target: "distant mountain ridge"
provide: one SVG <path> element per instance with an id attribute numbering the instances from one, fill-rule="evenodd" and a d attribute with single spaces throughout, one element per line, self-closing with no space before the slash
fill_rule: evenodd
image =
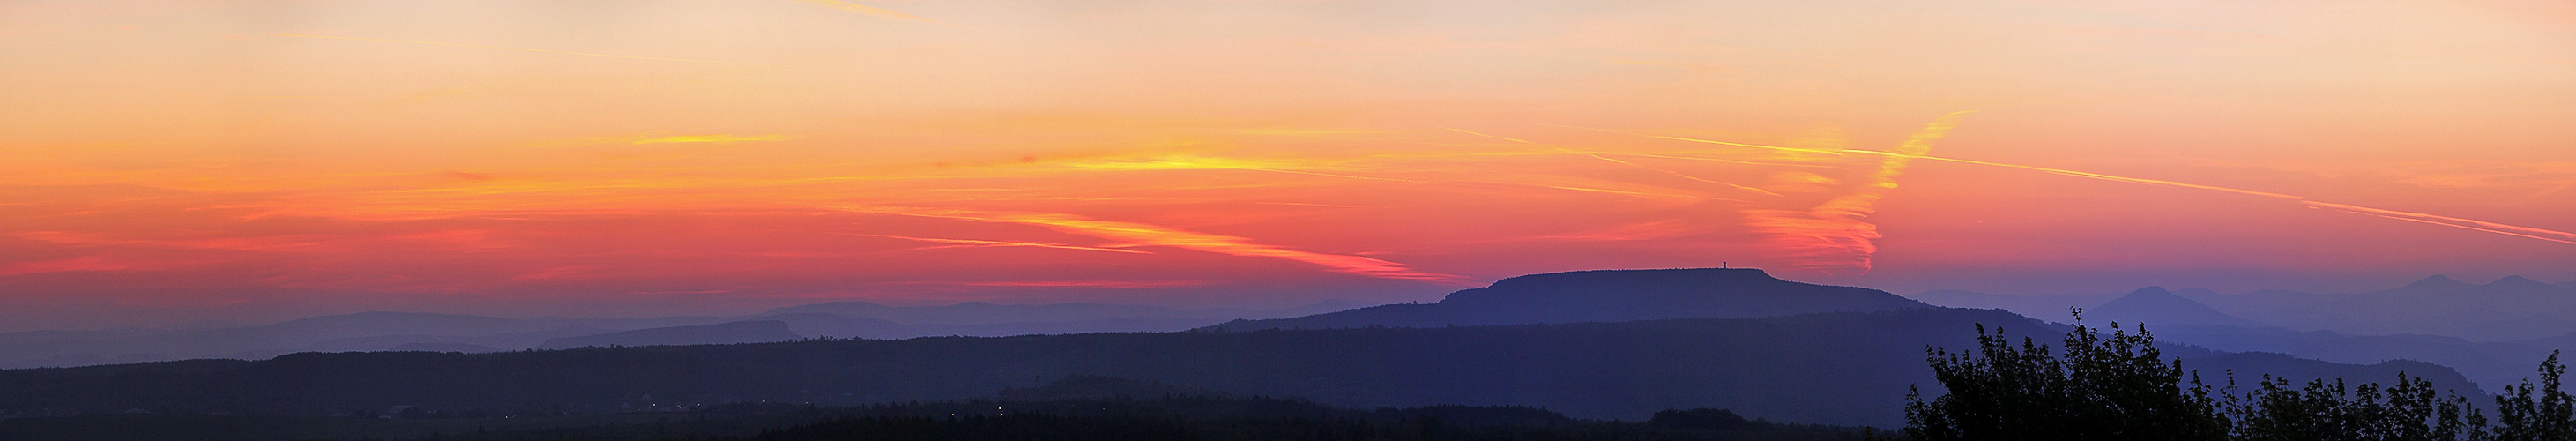
<path id="1" fill-rule="evenodd" d="M 2175 296 L 2198 303 L 2226 316 L 2253 323 L 2233 323 L 2197 310 L 2160 321 L 2175 324 L 2191 323 L 2243 327 L 2275 326 L 2298 331 L 2327 330 L 2349 335 L 2384 335 L 2407 334 L 2440 335 L 2485 341 L 2518 340 L 2558 336 L 2576 331 L 2576 282 L 2544 283 L 2520 276 L 2507 276 L 2480 285 L 2435 274 L 2396 288 L 2357 293 L 2335 294 L 2272 290 L 2227 295 L 2193 287 L 2169 292 Z M 2092 318 L 2105 318 L 2103 307 L 2122 296 L 2067 295 L 2002 295 L 1937 289 L 1912 296 L 1920 301 L 1948 307 L 2001 308 L 2037 318 L 2063 322 L 2070 319 L 2064 312 L 2069 307 L 2086 308 Z M 2177 304 L 2167 297 L 2158 303 Z"/>
<path id="2" fill-rule="evenodd" d="M 2202 301 L 2227 314 L 2298 330 L 2324 330 L 2363 335 L 2414 334 L 2446 335 L 2475 340 L 2511 340 L 2549 337 L 2576 332 L 2576 285 L 2543 283 L 2519 276 L 2507 276 L 2485 284 L 2471 284 L 2436 274 L 2398 288 L 2353 294 L 2323 294 L 2283 291 L 2267 291 L 2206 297 Z"/>
<path id="3" fill-rule="evenodd" d="M 567 349 L 585 347 L 734 344 L 784 341 L 798 339 L 798 335 L 790 331 L 788 323 L 776 320 L 731 322 L 707 325 L 652 328 L 592 335 L 551 339 L 539 345 L 536 349 Z"/>
<path id="4" fill-rule="evenodd" d="M 1271 310 L 1235 308 L 1181 309 L 1140 305 L 1125 305 L 1075 302 L 1031 305 L 1014 305 L 979 302 L 966 302 L 942 306 L 899 307 L 859 301 L 844 301 L 776 308 L 753 317 L 800 313 L 823 313 L 852 318 L 883 320 L 905 324 L 966 325 L 1006 323 L 1053 323 L 1090 321 L 1106 319 L 1161 320 L 1201 320 L 1213 317 L 1242 316 L 1292 316 L 1336 311 L 1357 306 L 1346 302 L 1330 301 L 1290 308 Z"/>
<path id="5" fill-rule="evenodd" d="M 1370 327 L 1423 327 L 1635 321 L 1680 318 L 1755 318 L 1829 312 L 1859 312 L 1928 308 L 1933 306 L 1885 292 L 1863 288 L 1807 284 L 1777 279 L 1758 269 L 1701 269 L 1605 270 L 1552 273 L 1505 278 L 1487 287 L 1456 291 L 1437 303 L 1384 305 L 1295 318 L 1233 321 L 1207 328 L 1212 330 L 1303 329 Z"/>

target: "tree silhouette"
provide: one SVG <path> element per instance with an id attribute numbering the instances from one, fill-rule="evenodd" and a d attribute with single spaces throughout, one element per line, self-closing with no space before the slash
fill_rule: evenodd
<path id="1" fill-rule="evenodd" d="M 1906 433 L 1915 440 L 2062 440 L 2224 440 L 2229 436 L 2230 422 L 2210 388 L 2176 361 L 2165 360 L 2154 346 L 2152 335 L 2142 328 L 2132 335 L 2114 324 L 2108 336 L 2080 323 L 2063 339 L 2064 356 L 2052 355 L 2051 347 L 2024 336 L 2017 346 L 1999 328 L 1991 332 L 1977 324 L 1978 351 L 1953 353 L 1941 348 L 1927 348 L 1928 363 L 1948 393 L 1929 401 L 1922 400 L 1920 389 L 1909 392 Z"/>
<path id="2" fill-rule="evenodd" d="M 2384 389 L 2372 382 L 2349 388 L 2344 380 L 2312 380 L 2302 388 L 2293 388 L 2291 380 L 2265 376 L 2256 392 L 2241 398 L 2231 396 L 2229 407 L 2237 422 L 2235 439 L 2255 441 L 2331 440 L 2384 441 L 2482 440 L 2487 438 L 2484 418 L 2465 397 L 2437 393 L 2429 381 L 2400 374 L 2398 381 Z"/>
<path id="3" fill-rule="evenodd" d="M 2576 440 L 2576 400 L 2561 388 L 2561 377 L 2567 368 L 2559 362 L 2559 353 L 2554 351 L 2538 368 L 2540 382 L 2537 386 L 2528 378 L 2518 384 L 2505 387 L 2504 393 L 2495 396 L 2498 426 L 2494 429 L 2492 441 L 2565 441 Z"/>
<path id="4" fill-rule="evenodd" d="M 2252 393 L 2237 396 L 2232 372 L 2227 394 L 2218 397 L 2178 360 L 2165 360 L 2142 325 L 2133 335 L 2113 324 L 2108 335 L 2078 321 L 2062 342 L 2063 356 L 2025 336 L 2017 345 L 2002 333 L 1977 324 L 1979 349 L 1969 353 L 1927 347 L 1927 361 L 1947 393 L 1926 402 L 1919 388 L 1908 392 L 1906 435 L 1916 440 L 2233 440 L 2262 441 L 2576 441 L 2576 398 L 2561 389 L 2565 367 L 2555 352 L 2540 364 L 2537 384 L 2528 378 L 2495 397 L 2496 423 L 2492 425 L 2466 397 L 2435 390 L 2430 381 L 2402 373 L 2389 385 L 2317 379 L 2300 386 L 2289 379 L 2264 375 Z"/>

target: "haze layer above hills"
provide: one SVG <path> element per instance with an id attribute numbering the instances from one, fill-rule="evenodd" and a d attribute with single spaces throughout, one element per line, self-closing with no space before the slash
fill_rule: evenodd
<path id="1" fill-rule="evenodd" d="M 2374 363 L 2389 360 L 2421 360 L 2452 367 L 2478 383 L 2494 389 L 2531 376 L 2536 363 L 2553 351 L 2576 351 L 2576 281 L 2547 285 L 2519 277 L 2506 277 L 2487 284 L 2472 284 L 2434 275 L 2402 287 L 2362 293 L 2332 294 L 2267 291 L 2229 295 L 2198 289 L 2168 291 L 2154 286 L 2122 296 L 2008 296 L 1956 291 L 1926 292 L 1915 297 L 1930 303 L 1961 307 L 1998 307 L 2043 317 L 2066 321 L 2066 308 L 2083 307 L 2087 323 L 2147 323 L 2159 339 L 2224 351 L 2281 353 L 2343 363 Z"/>
<path id="2" fill-rule="evenodd" d="M 2157 323 L 2281 328 L 2296 331 L 2328 331 L 2357 335 L 2421 334 L 2450 336 L 2479 341 L 2517 340 L 2561 336 L 2576 331 L 2576 281 L 2548 284 L 2513 275 L 2485 284 L 2472 284 L 2437 275 L 2401 287 L 2361 293 L 2327 294 L 2286 291 L 2260 291 L 2229 295 L 2195 288 L 2170 291 L 2171 296 L 2147 296 L 2125 306 L 2107 303 L 2130 295 L 2000 295 L 1961 291 L 1928 291 L 1913 298 L 1941 306 L 2006 309 L 2032 317 L 2063 322 L 2069 308 L 2086 308 L 2094 319 L 2109 318 L 2102 314 L 2147 314 L 2122 318 L 2153 318 Z M 2173 296 L 2200 303 L 2200 307 L 2175 302 Z M 2204 308 L 2220 314 L 2181 311 Z"/>
<path id="3" fill-rule="evenodd" d="M 1349 308 L 1347 303 L 1331 302 L 1279 310 L 1227 309 L 1175 309 L 1149 306 L 1072 303 L 1040 305 L 1000 305 L 974 302 L 932 307 L 899 307 L 860 302 L 838 302 L 782 308 L 740 317 L 691 316 L 626 319 L 508 318 L 451 314 L 376 312 L 314 317 L 267 325 L 206 329 L 143 329 L 0 332 L 0 368 L 54 367 L 210 358 L 262 359 L 290 353 L 407 350 L 483 352 L 604 345 L 741 343 L 815 337 L 894 339 L 927 336 L 987 336 L 1095 332 L 1152 332 L 1185 330 L 1235 319 L 1289 317 Z M 785 333 L 750 334 L 737 332 L 741 326 L 668 330 L 618 336 L 604 334 L 678 327 L 693 327 L 750 321 L 774 321 L 787 324 Z"/>

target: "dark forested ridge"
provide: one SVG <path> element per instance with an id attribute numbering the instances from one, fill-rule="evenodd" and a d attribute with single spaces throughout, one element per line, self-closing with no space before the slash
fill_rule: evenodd
<path id="1" fill-rule="evenodd" d="M 1752 318 L 1830 312 L 1857 312 L 1923 308 L 1932 306 L 1882 291 L 1863 288 L 1808 284 L 1777 279 L 1758 269 L 1694 269 L 1580 271 L 1519 276 L 1498 281 L 1490 286 L 1457 291 L 1437 303 L 1384 305 L 1302 317 L 1262 320 L 1239 320 L 1209 327 L 1226 330 L 1344 328 L 1374 326 L 1401 327 L 1428 327 L 1550 323 L 1607 322 L 1685 318 Z"/>
<path id="2" fill-rule="evenodd" d="M 961 405 L 943 416 L 936 407 L 892 412 L 882 410 L 760 433 L 744 440 L 781 441 L 969 440 L 1125 441 L 1324 440 L 1349 441 L 1452 441 L 1597 440 L 1601 441 L 1862 440 L 1880 432 L 1860 428 L 1777 424 L 1759 420 L 1748 420 L 1722 409 L 1665 410 L 1642 422 L 1579 420 L 1537 408 L 1517 407 L 1436 406 L 1417 408 L 1381 408 L 1365 411 L 1341 410 L 1291 400 L 1166 398 L 1159 400 L 1094 400 L 1024 403 L 966 408 L 980 403 Z"/>
<path id="3" fill-rule="evenodd" d="M 1723 409 L 1668 409 L 1636 422 L 1576 419 L 1545 409 L 1521 406 L 1438 406 L 1360 409 L 1331 407 L 1300 399 L 1147 394 L 1070 398 L 987 399 L 901 403 L 848 407 L 745 403 L 674 411 L 596 415 L 477 416 L 335 417 L 322 416 L 121 414 L 0 421 L 0 439 L 15 441 L 260 441 L 360 439 L 470 441 L 819 440 L 992 441 L 996 440 L 1103 441 L 1182 440 L 1356 441 L 1369 440 L 1669 440 L 1860 440 L 1878 431 L 1863 428 L 1785 424 L 1745 418 Z M 1072 377 L 1085 390 L 1112 383 L 1140 390 L 1162 389 L 1131 380 L 1102 377 Z"/>
<path id="4" fill-rule="evenodd" d="M 1700 319 L 1548 325 L 936 338 L 901 340 L 826 340 L 757 344 L 604 348 L 476 354 L 414 352 L 294 354 L 257 362 L 192 362 L 0 371 L 0 414 L 58 414 L 123 412 L 328 415 L 386 411 L 399 406 L 434 412 L 615 412 L 756 401 L 842 405 L 977 397 L 1079 374 L 1104 375 L 1251 395 L 1307 398 L 1335 406 L 1519 405 L 1543 407 L 1582 418 L 1639 419 L 1666 408 L 1725 408 L 1776 421 L 1892 427 L 1901 422 L 1902 389 L 1933 382 L 1921 363 L 1926 346 L 1963 347 L 1973 343 L 1975 323 L 2041 335 L 2058 328 L 2002 311 L 1922 308 L 1868 313 L 1834 313 L 1752 319 Z M 2454 373 L 2430 364 L 2343 365 L 2256 354 L 2210 355 L 2185 349 L 2187 367 L 2210 372 L 2273 373 L 2300 378 L 2381 378 L 2402 369 L 2452 389 L 2475 391 Z"/>

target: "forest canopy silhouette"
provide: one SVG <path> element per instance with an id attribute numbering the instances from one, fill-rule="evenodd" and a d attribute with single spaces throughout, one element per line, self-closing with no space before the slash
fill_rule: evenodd
<path id="1" fill-rule="evenodd" d="M 1977 440 L 2246 440 L 2250 441 L 2335 440 L 2407 441 L 2430 440 L 2527 441 L 2576 439 L 2576 401 L 2560 387 L 2565 368 L 2555 352 L 2539 364 L 2537 384 L 2528 378 L 2493 397 L 2492 407 L 2482 408 L 2454 391 L 2438 391 L 2430 381 L 2400 372 L 2390 384 L 2313 379 L 2303 384 L 2265 373 L 2244 390 L 2230 371 L 2224 388 L 2206 384 L 2198 371 L 2184 368 L 2182 360 L 2165 358 L 2145 325 L 2129 331 L 2113 323 L 2108 334 L 2082 323 L 2079 309 L 2077 323 L 2054 348 L 2029 337 L 2009 339 L 2002 329 L 1976 325 L 1978 347 L 1968 352 L 1927 346 L 1927 361 L 1946 393 L 1927 400 L 1918 388 L 1907 393 L 1905 436 L 1920 441 Z M 2484 416 L 2487 408 L 2496 412 L 2493 421 Z"/>

